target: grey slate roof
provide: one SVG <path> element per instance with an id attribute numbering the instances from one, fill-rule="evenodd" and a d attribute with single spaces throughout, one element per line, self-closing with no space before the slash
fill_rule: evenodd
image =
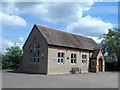
<path id="1" fill-rule="evenodd" d="M 100 49 L 95 49 L 91 57 L 91 59 L 96 59 L 98 55 L 98 54 L 100 51 Z"/>
<path id="2" fill-rule="evenodd" d="M 100 48 L 95 42 L 93 39 L 77 35 L 62 31 L 51 28 L 45 27 L 46 26 L 36 25 L 34 26 L 38 26 L 37 27 L 44 37 L 49 45 L 61 46 L 66 47 L 74 48 L 79 49 L 92 50 L 96 49 L 100 49 Z"/>

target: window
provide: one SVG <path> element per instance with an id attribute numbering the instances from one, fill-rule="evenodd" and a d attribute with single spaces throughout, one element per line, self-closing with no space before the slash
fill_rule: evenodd
<path id="1" fill-rule="evenodd" d="M 64 64 L 64 53 L 60 52 L 58 52 L 58 64 Z"/>
<path id="2" fill-rule="evenodd" d="M 91 65 L 94 66 L 95 64 L 94 60 L 93 62 L 92 60 Z"/>
<path id="3" fill-rule="evenodd" d="M 84 55 L 83 53 L 82 58 L 82 64 L 87 64 L 87 55 Z"/>
<path id="4" fill-rule="evenodd" d="M 29 62 L 32 63 L 33 61 L 32 52 L 33 54 L 32 50 L 32 46 L 30 46 L 29 55 Z"/>
<path id="5" fill-rule="evenodd" d="M 37 61 L 39 64 L 39 60 L 40 56 L 39 58 L 40 54 L 39 56 L 40 52 L 39 51 L 40 47 L 41 46 L 37 45 Z"/>
<path id="6" fill-rule="evenodd" d="M 36 62 L 36 57 L 34 52 L 33 61 L 35 64 Z"/>
<path id="7" fill-rule="evenodd" d="M 71 64 L 76 64 L 76 60 L 77 60 L 76 54 L 73 54 L 72 52 L 71 57 Z"/>
<path id="8" fill-rule="evenodd" d="M 40 59 L 40 45 L 38 43 L 37 45 L 35 41 L 29 48 L 29 62 L 32 63 L 39 63 Z"/>

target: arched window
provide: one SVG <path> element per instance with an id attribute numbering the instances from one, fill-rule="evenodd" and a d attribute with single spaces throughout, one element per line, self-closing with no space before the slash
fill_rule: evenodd
<path id="1" fill-rule="evenodd" d="M 39 63 L 40 61 L 40 45 L 36 43 L 36 41 L 35 39 L 31 45 L 30 44 L 29 51 L 29 62 L 32 63 Z"/>
<path id="2" fill-rule="evenodd" d="M 38 43 L 37 48 L 37 61 L 39 64 L 40 56 L 40 45 Z"/>
<path id="3" fill-rule="evenodd" d="M 29 50 L 29 62 L 32 63 L 33 61 L 33 55 L 32 57 L 33 53 L 32 45 L 30 45 Z"/>

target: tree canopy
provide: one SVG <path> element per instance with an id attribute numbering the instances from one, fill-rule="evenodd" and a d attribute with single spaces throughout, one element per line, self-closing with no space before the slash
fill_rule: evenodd
<path id="1" fill-rule="evenodd" d="M 107 34 L 102 35 L 101 38 L 103 38 L 102 42 L 101 40 L 101 45 L 103 49 L 103 53 L 104 53 L 106 57 L 109 57 L 109 61 L 117 61 L 119 66 L 120 64 L 120 30 L 116 28 L 112 29 L 109 29 Z"/>
<path id="2" fill-rule="evenodd" d="M 11 47 L 6 49 L 6 54 L 5 52 L 2 56 L 2 68 L 5 69 L 13 69 L 14 70 L 19 68 L 19 62 L 23 54 L 22 50 L 18 47 L 20 46 L 11 46 Z"/>

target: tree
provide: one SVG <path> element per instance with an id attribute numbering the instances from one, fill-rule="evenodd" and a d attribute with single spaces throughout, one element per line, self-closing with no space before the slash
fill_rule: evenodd
<path id="1" fill-rule="evenodd" d="M 2 60 L 2 69 L 10 69 L 10 60 L 9 62 L 8 58 L 5 54 L 1 54 Z"/>
<path id="2" fill-rule="evenodd" d="M 103 49 L 103 53 L 105 54 L 106 53 L 108 54 L 105 56 L 109 57 L 109 60 L 114 61 L 115 61 L 116 58 L 118 65 L 119 67 L 120 65 L 120 30 L 116 28 L 113 28 L 113 30 L 111 29 L 108 30 L 108 34 L 105 34 L 100 37 L 104 39 L 101 41 L 101 45 Z"/>
<path id="3" fill-rule="evenodd" d="M 21 48 L 20 50 L 19 46 L 11 46 L 11 47 L 6 49 L 6 53 L 4 55 L 3 53 L 2 62 L 3 66 L 2 64 L 3 68 L 4 69 L 11 69 L 15 70 L 19 69 L 19 63 L 21 58 L 23 54 Z"/>
<path id="4" fill-rule="evenodd" d="M 2 61 L 2 54 L 0 52 L 0 64 Z"/>
<path id="5" fill-rule="evenodd" d="M 2 60 L 2 54 L 0 52 L 0 71 L 2 68 L 2 64 L 1 66 Z"/>

